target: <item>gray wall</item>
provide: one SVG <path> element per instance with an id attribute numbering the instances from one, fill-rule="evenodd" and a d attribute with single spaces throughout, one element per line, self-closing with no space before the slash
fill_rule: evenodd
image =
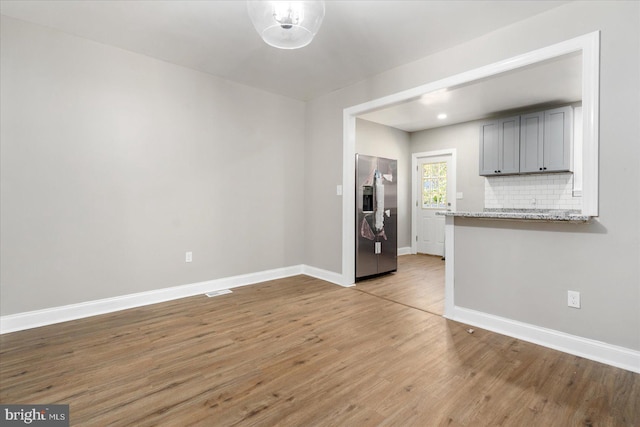
<path id="1" fill-rule="evenodd" d="M 310 101 L 307 105 L 306 154 L 307 162 L 305 188 L 316 191 L 318 197 L 306 200 L 306 220 L 327 225 L 308 232 L 305 240 L 307 264 L 341 273 L 341 198 L 335 196 L 335 184 L 342 181 L 342 113 L 345 108 L 511 57 L 594 31 L 601 30 L 600 147 L 600 219 L 592 225 L 555 225 L 478 221 L 468 221 L 456 228 L 456 302 L 462 306 L 633 349 L 640 350 L 640 176 L 640 126 L 637 119 L 640 114 L 639 80 L 640 66 L 640 3 L 636 2 L 572 2 L 528 19 Z M 566 289 L 582 291 L 583 308 L 578 310 L 566 308 Z"/>
<path id="2" fill-rule="evenodd" d="M 0 311 L 5 315 L 186 284 L 303 263 L 305 222 L 304 214 L 304 104 L 167 63 L 2 16 L 1 53 L 1 266 Z M 186 251 L 193 251 L 193 263 L 187 265 L 184 260 Z"/>
<path id="3" fill-rule="evenodd" d="M 411 153 L 416 153 L 455 148 L 457 157 L 456 192 L 463 192 L 463 199 L 457 199 L 456 211 L 482 211 L 484 207 L 484 178 L 478 175 L 479 149 L 479 128 L 481 121 L 475 121 L 410 133 L 411 147 Z"/>
<path id="4" fill-rule="evenodd" d="M 411 248 L 411 175 L 410 134 L 404 131 L 361 119 L 356 119 L 356 153 L 389 158 L 398 159 L 398 248 Z"/>

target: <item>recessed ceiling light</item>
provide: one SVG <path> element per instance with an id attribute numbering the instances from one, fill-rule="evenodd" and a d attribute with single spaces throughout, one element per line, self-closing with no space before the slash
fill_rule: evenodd
<path id="1" fill-rule="evenodd" d="M 447 114 L 443 113 L 439 113 L 441 114 L 438 114 L 437 118 L 441 120 L 443 120 L 447 118 Z"/>

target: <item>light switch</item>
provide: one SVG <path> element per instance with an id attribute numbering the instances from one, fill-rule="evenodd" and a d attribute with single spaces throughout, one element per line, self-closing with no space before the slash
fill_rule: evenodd
<path id="1" fill-rule="evenodd" d="M 338 196 L 342 196 L 343 192 L 343 188 L 342 185 L 337 185 L 336 188 L 336 195 Z"/>
<path id="2" fill-rule="evenodd" d="M 463 199 L 463 193 L 461 192 L 457 192 L 456 195 L 456 199 L 459 200 Z"/>

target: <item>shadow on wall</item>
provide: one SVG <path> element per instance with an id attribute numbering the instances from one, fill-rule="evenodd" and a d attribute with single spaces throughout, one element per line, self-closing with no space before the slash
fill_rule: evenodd
<path id="1" fill-rule="evenodd" d="M 532 221 L 521 221 L 505 219 L 501 219 L 497 220 L 493 219 L 455 218 L 455 227 L 469 227 L 480 228 L 503 229 L 543 231 L 569 233 L 607 234 L 608 230 L 597 219 L 592 219 L 586 223 L 579 223 Z"/>

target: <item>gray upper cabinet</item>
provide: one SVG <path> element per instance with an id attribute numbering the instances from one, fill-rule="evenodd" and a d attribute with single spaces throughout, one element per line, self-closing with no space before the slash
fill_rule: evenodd
<path id="1" fill-rule="evenodd" d="M 521 136 L 520 159 L 520 172 L 525 173 L 543 171 L 543 149 L 544 127 L 544 112 L 538 112 L 521 116 Z"/>
<path id="2" fill-rule="evenodd" d="M 544 139 L 543 144 L 543 170 L 548 171 L 569 171 L 571 168 L 571 148 L 573 120 L 571 107 L 563 107 L 545 111 Z"/>
<path id="3" fill-rule="evenodd" d="M 509 174 L 519 173 L 520 141 L 520 116 L 513 117 L 495 120 L 484 123 L 480 128 L 480 158 L 479 167 L 480 175 L 485 176 Z"/>
<path id="4" fill-rule="evenodd" d="M 567 106 L 521 116 L 520 173 L 533 173 L 569 171 L 571 166 L 570 157 L 572 122 L 572 108 Z"/>
<path id="5" fill-rule="evenodd" d="M 488 176 L 512 174 L 559 172 L 571 170 L 571 147 L 573 119 L 572 115 L 573 111 L 572 107 L 566 106 L 512 117 L 485 122 L 480 128 L 480 164 L 479 171 L 481 176 Z"/>
<path id="6" fill-rule="evenodd" d="M 492 121 L 484 124 L 480 127 L 480 160 L 479 167 L 480 175 L 492 175 L 496 174 L 499 167 L 499 155 L 498 132 L 498 121 Z"/>

